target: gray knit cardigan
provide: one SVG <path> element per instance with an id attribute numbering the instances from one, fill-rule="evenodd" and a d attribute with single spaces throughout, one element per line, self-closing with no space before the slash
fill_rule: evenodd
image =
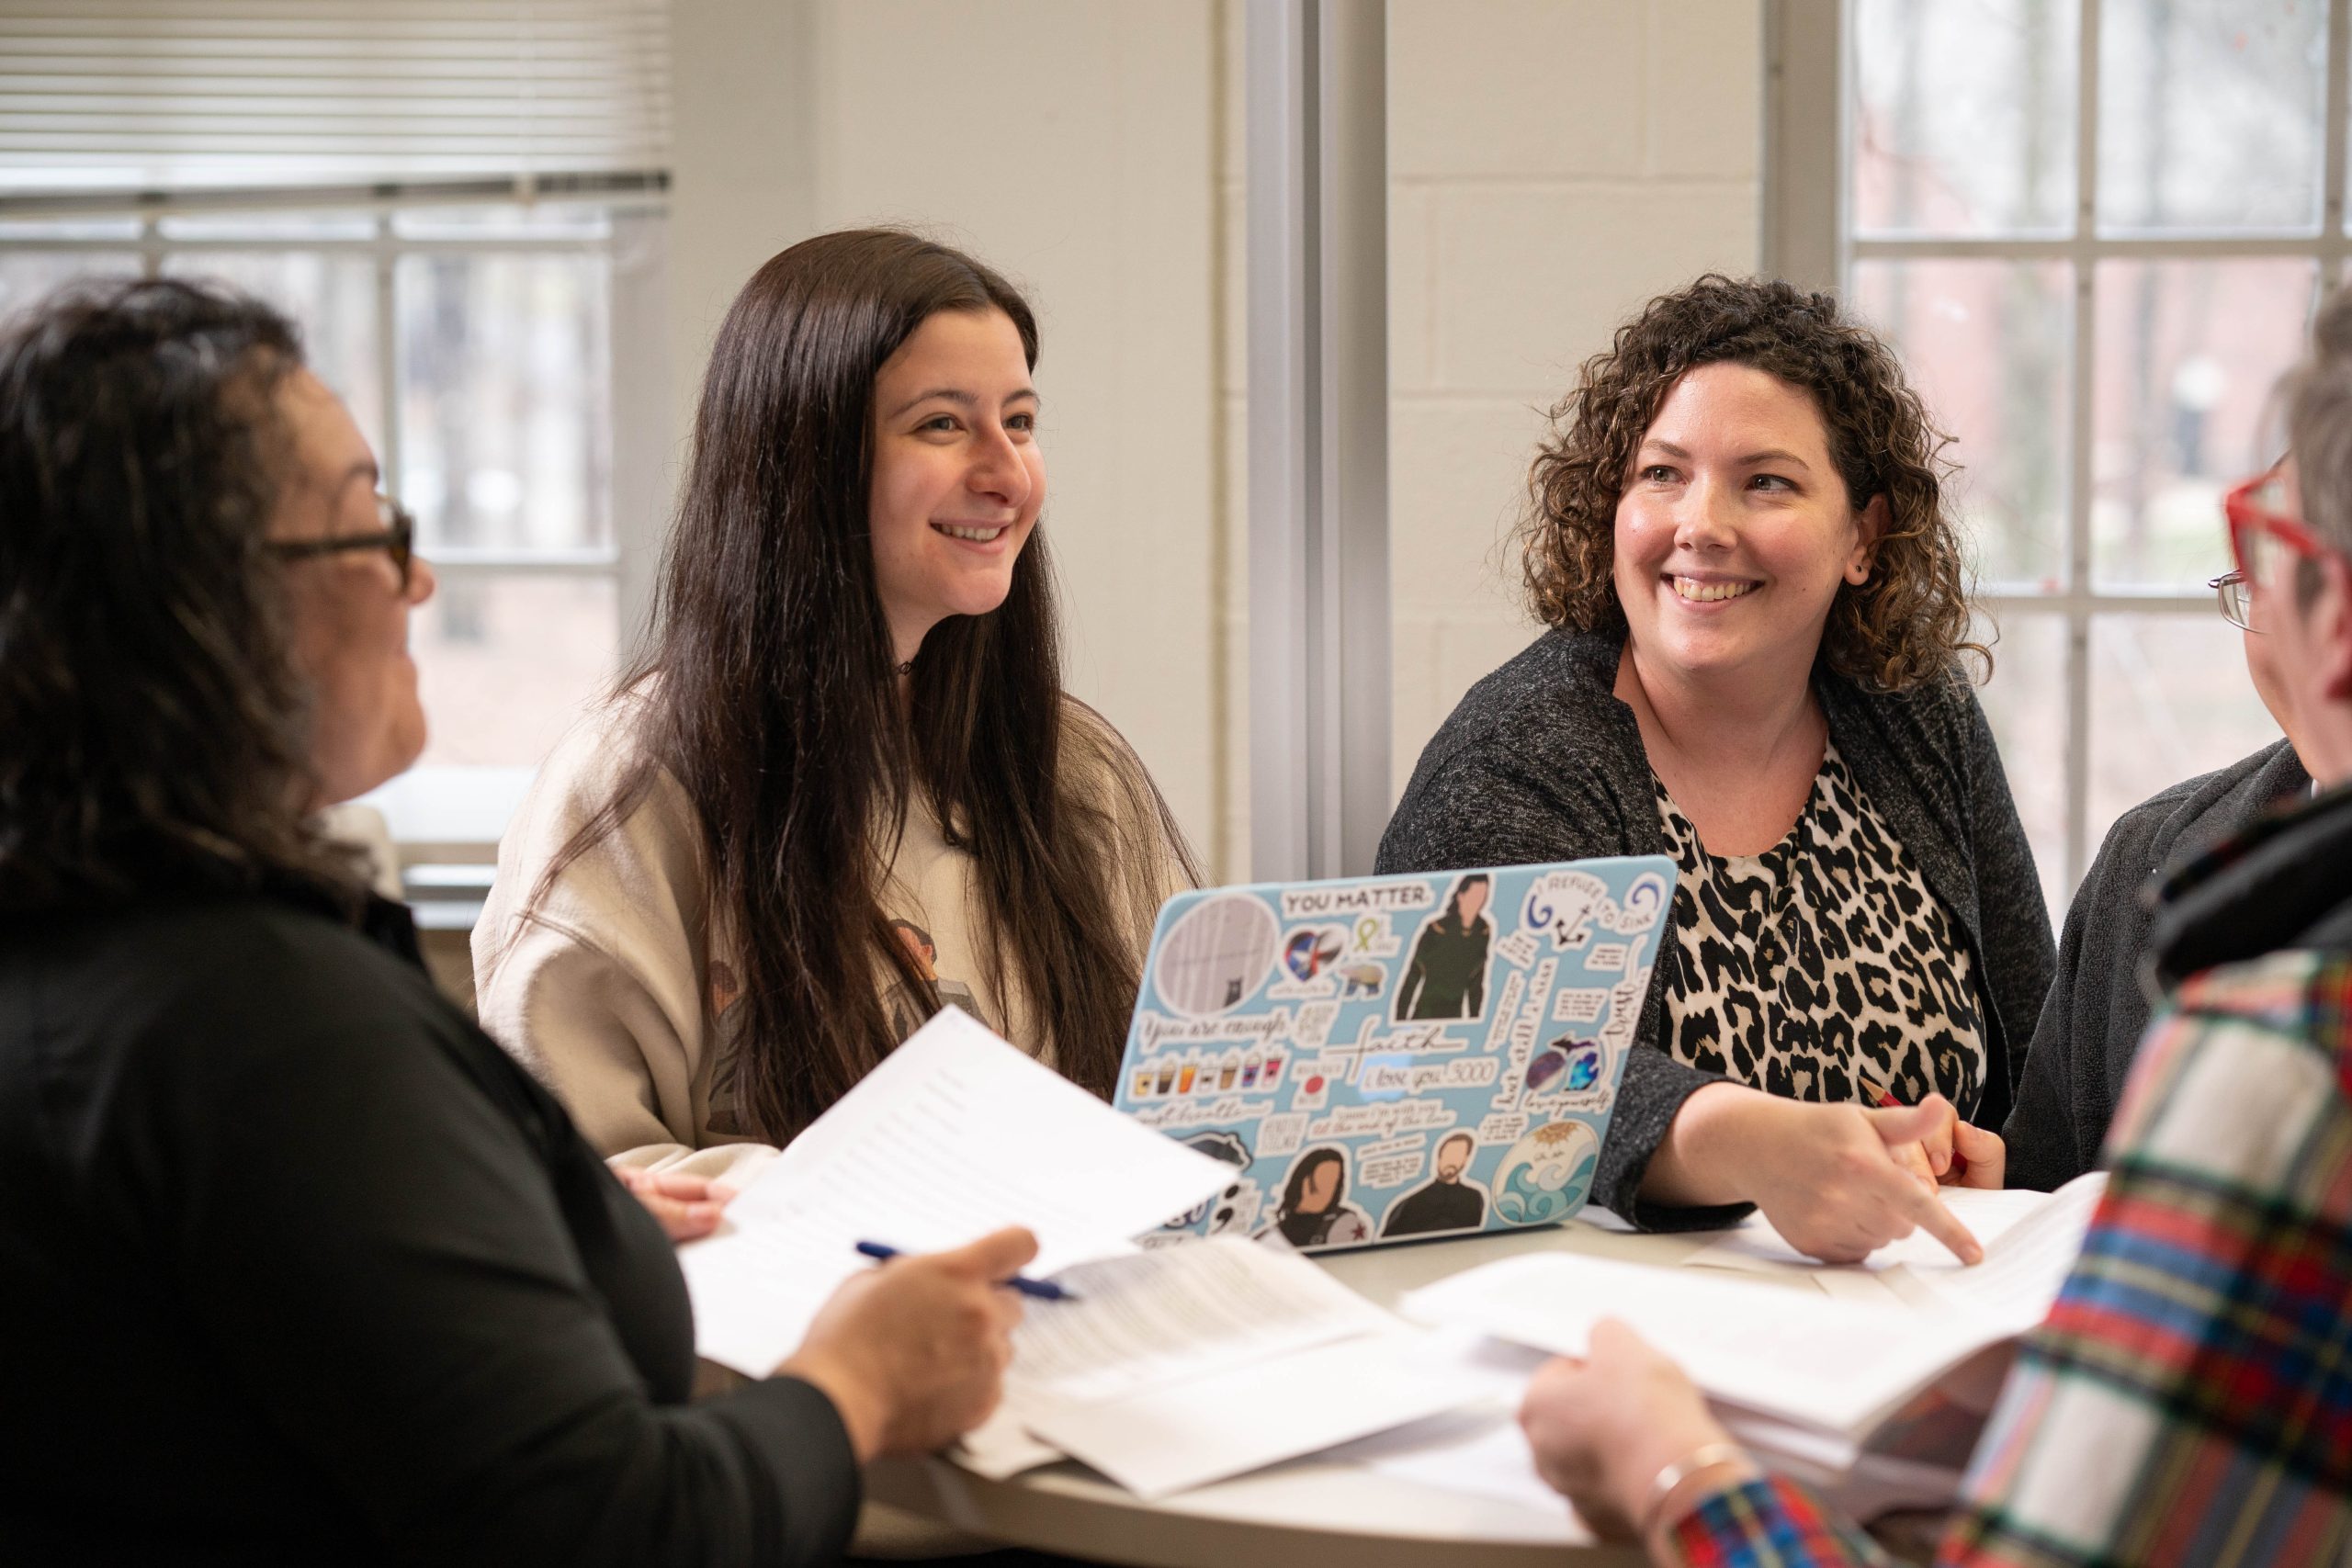
<path id="1" fill-rule="evenodd" d="M 1625 635 L 1621 627 L 1581 634 L 1552 630 L 1472 688 L 1426 748 L 1379 846 L 1378 871 L 1389 874 L 1666 852 L 1650 767 L 1633 711 L 1612 694 Z M 1987 1071 L 1979 1104 L 1961 1110 L 1981 1126 L 2001 1127 L 2011 1104 L 2023 1053 L 2054 970 L 2055 953 L 2048 910 L 1989 728 L 1971 687 L 1958 672 L 1904 694 L 1875 694 L 1818 667 L 1813 683 L 1835 743 L 1864 794 L 1906 849 L 1968 943 L 1984 1009 Z M 1684 1099 L 1717 1077 L 1680 1065 L 1665 1053 L 1664 964 L 1658 965 L 1625 1073 L 1596 1177 L 1592 1199 L 1645 1228 L 1693 1228 L 1726 1224 L 1736 1209 L 1671 1209 L 1635 1199 L 1649 1161 Z"/>
<path id="2" fill-rule="evenodd" d="M 2289 742 L 2283 739 L 2225 769 L 2178 783 L 2129 810 L 2111 827 L 2064 919 L 2058 968 L 2025 1057 L 2016 1099 L 2005 1128 L 2007 1185 L 2048 1190 L 2095 1167 L 2152 1009 L 2140 970 L 2149 954 L 2154 913 L 2154 877 L 2251 827 L 2286 801 L 2308 794 L 2312 781 Z"/>

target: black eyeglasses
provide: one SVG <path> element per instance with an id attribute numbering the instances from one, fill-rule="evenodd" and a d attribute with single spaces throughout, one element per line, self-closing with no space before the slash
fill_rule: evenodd
<path id="1" fill-rule="evenodd" d="M 414 519 L 392 499 L 379 494 L 375 498 L 381 531 L 311 539 L 269 542 L 269 549 L 282 559 L 304 559 L 353 551 L 383 549 L 390 555 L 398 573 L 401 590 L 405 593 L 410 582 L 415 529 Z"/>
<path id="2" fill-rule="evenodd" d="M 2254 631 L 2251 622 L 2250 582 L 2245 571 L 2234 570 L 2209 581 L 2207 585 L 2216 591 L 2222 614 L 2230 624 L 2244 630 Z"/>

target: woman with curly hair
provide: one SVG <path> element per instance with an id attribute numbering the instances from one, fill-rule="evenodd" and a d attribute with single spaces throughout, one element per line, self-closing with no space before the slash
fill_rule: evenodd
<path id="1" fill-rule="evenodd" d="M 1533 466 L 1524 539 L 1530 604 L 1550 630 L 1470 692 L 1425 750 L 1380 848 L 1384 873 L 1661 852 L 1679 863 L 1672 926 L 1604 1148 L 1595 1196 L 1630 1221 L 1661 1228 L 1724 1224 L 1730 1203 L 1757 1203 L 1795 1247 L 1822 1258 L 1851 1259 L 1922 1224 L 1972 1261 L 1979 1248 L 1917 1175 L 1999 1186 L 2001 1122 L 2055 959 L 2047 911 L 1997 753 L 1960 660 L 1990 657 L 1972 640 L 1962 562 L 1939 477 L 1941 443 L 1891 351 L 1824 295 L 1711 276 L 1651 303 L 1584 367 Z"/>

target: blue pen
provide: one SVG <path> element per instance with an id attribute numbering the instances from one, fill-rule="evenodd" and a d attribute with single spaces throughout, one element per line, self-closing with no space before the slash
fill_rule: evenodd
<path id="1" fill-rule="evenodd" d="M 1017 1275 L 1001 1283 L 1026 1297 L 1046 1301 L 1076 1301 L 1075 1294 L 1056 1282 Z M 855 1251 L 870 1258 L 887 1260 L 900 1256 L 900 1249 L 870 1239 L 855 1242 Z"/>

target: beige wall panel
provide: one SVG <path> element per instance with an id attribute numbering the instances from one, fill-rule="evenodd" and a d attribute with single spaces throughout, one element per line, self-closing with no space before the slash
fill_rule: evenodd
<path id="1" fill-rule="evenodd" d="M 1548 410 L 1632 310 L 1706 269 L 1747 273 L 1757 265 L 1760 7 L 1758 0 L 1391 0 L 1392 560 L 1396 625 L 1392 789 L 1401 791 L 1423 746 L 1469 685 L 1526 645 L 1536 630 L 1521 610 L 1518 558 L 1508 538 L 1523 503 L 1525 473 Z"/>
<path id="2" fill-rule="evenodd" d="M 1643 167 L 1645 6 L 1626 0 L 1389 0 L 1391 175 L 1399 177 L 1449 176 L 1466 172 L 1556 177 L 1637 175 Z"/>
<path id="3" fill-rule="evenodd" d="M 1046 515 L 1067 605 L 1071 689 L 1104 711 L 1136 747 L 1200 848 L 1212 844 L 1222 737 L 1214 712 L 1216 603 L 1212 576 L 1219 484 L 1215 468 L 1220 263 L 1213 239 L 1220 197 L 1214 147 L 1219 114 L 1215 6 L 1206 0 L 1121 6 L 1081 0 L 838 0 L 822 7 L 816 215 L 822 229 L 871 221 L 910 222 L 968 248 L 1020 282 L 1038 308 L 1043 346 L 1038 374 L 1051 492 Z"/>
<path id="4" fill-rule="evenodd" d="M 1644 168 L 1649 175 L 1708 179 L 1757 178 L 1760 168 L 1762 75 L 1760 0 L 1666 0 L 1650 7 L 1646 80 L 1649 140 Z"/>
<path id="5" fill-rule="evenodd" d="M 1757 227 L 1752 186 L 1712 185 L 1544 188 L 1469 186 L 1446 190 L 1439 197 L 1437 378 L 1440 387 L 1473 393 L 1523 392 L 1551 398 L 1565 390 L 1582 359 L 1606 346 L 1617 324 L 1649 298 L 1712 269 L 1743 274 L 1754 268 Z"/>

